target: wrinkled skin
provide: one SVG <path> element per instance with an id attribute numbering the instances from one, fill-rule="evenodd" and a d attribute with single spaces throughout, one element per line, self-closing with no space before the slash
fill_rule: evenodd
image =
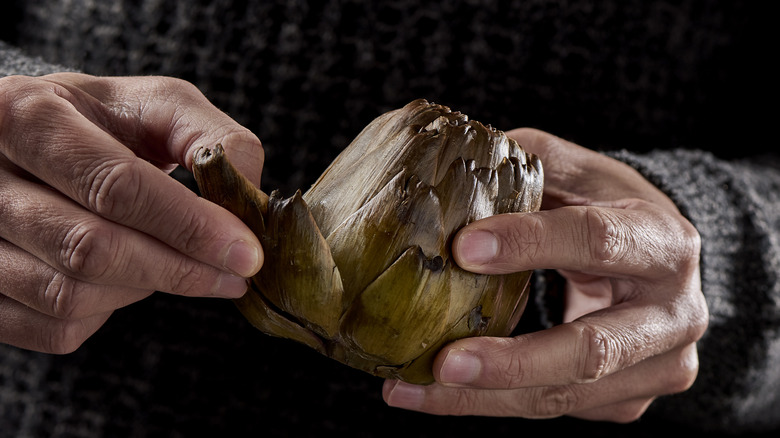
<path id="1" fill-rule="evenodd" d="M 551 135 L 529 128 L 506 133 L 544 161 L 546 178 L 542 211 L 535 213 L 497 215 L 471 224 L 460 231 L 452 247 L 459 266 L 477 273 L 503 273 L 537 268 L 556 269 L 567 281 L 564 324 L 543 331 L 510 338 L 473 338 L 456 341 L 443 349 L 435 361 L 434 374 L 438 383 L 426 387 L 388 380 L 384 387 L 383 395 L 389 405 L 436 414 L 514 416 L 537 418 L 567 415 L 586 419 L 628 422 L 639 418 L 656 397 L 686 390 L 693 382 L 698 370 L 696 343 L 706 329 L 709 314 L 701 290 L 699 268 L 700 240 L 695 228 L 681 215 L 671 200 L 629 166 Z"/>
<path id="2" fill-rule="evenodd" d="M 178 79 L 154 77 L 100 78 L 81 74 L 61 73 L 36 78 L 19 76 L 0 79 L 0 267 L 0 342 L 43 352 L 66 353 L 75 350 L 107 320 L 113 310 L 142 299 L 157 291 L 190 296 L 239 297 L 246 291 L 246 278 L 258 272 L 263 260 L 260 245 L 253 233 L 234 215 L 201 198 L 166 174 L 179 165 L 190 167 L 193 146 L 202 143 L 230 142 L 232 154 L 246 176 L 259 185 L 263 158 L 261 143 L 255 136 L 212 105 L 194 86 Z"/>

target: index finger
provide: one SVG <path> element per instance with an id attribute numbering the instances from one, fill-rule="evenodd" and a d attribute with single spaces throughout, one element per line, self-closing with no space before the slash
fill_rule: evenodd
<path id="1" fill-rule="evenodd" d="M 14 125 L 0 131 L 0 143 L 6 156 L 13 162 L 99 216 L 152 236 L 183 253 L 212 266 L 246 277 L 257 272 L 262 263 L 262 253 L 258 239 L 239 219 L 225 210 L 201 198 L 173 180 L 148 161 L 141 159 L 107 131 L 107 127 L 97 125 L 75 108 L 70 90 L 53 83 L 50 87 L 30 86 L 19 93 L 26 97 L 13 101 Z M 169 122 L 182 110 L 170 106 Z M 170 135 L 188 138 L 198 134 L 177 132 Z M 45 120 L 47 129 L 41 129 L 40 120 Z"/>

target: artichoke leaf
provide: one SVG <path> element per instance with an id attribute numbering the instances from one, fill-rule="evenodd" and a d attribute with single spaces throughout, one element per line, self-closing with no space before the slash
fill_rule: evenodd
<path id="1" fill-rule="evenodd" d="M 526 304 L 528 296 L 527 288 L 531 275 L 530 270 L 501 276 L 488 276 L 488 284 L 484 290 L 484 294 L 480 303 L 484 327 L 480 335 L 495 336 L 505 336 L 510 333 L 517 324 Z"/>
<path id="2" fill-rule="evenodd" d="M 292 340 L 306 345 L 323 354 L 327 354 L 326 345 L 321 338 L 311 331 L 290 320 L 285 316 L 275 311 L 272 306 L 263 299 L 261 295 L 250 291 L 240 298 L 233 300 L 241 313 L 252 326 L 269 335 Z"/>
<path id="3" fill-rule="evenodd" d="M 446 253 L 446 238 L 441 227 L 443 222 L 439 200 L 432 188 L 421 182 L 414 176 L 407 179 L 405 171 L 401 171 L 373 198 L 347 219 L 326 239 L 330 247 L 335 261 L 344 278 L 349 278 L 349 282 L 345 282 L 345 303 L 349 303 L 370 283 L 386 269 L 411 245 L 419 246 L 429 258 Z"/>
<path id="4" fill-rule="evenodd" d="M 365 128 L 336 159 L 304 195 L 324 235 L 328 235 L 353 212 L 374 196 L 400 171 L 410 163 L 414 163 L 416 173 L 420 179 L 431 184 L 431 179 L 424 173 L 435 171 L 440 155 L 440 148 L 443 138 L 438 136 L 438 132 L 424 129 L 443 114 L 457 124 L 467 119 L 461 113 L 454 113 L 420 99 L 412 102 L 400 109 L 389 112 L 379 117 Z"/>
<path id="5" fill-rule="evenodd" d="M 268 197 L 265 193 L 259 190 L 245 177 L 236 169 L 228 159 L 221 144 L 217 144 L 214 148 L 200 147 L 193 153 L 193 173 L 202 196 L 233 213 L 239 218 L 257 235 L 261 235 L 265 230 L 263 216 L 267 209 Z"/>
<path id="6" fill-rule="evenodd" d="M 253 279 L 257 287 L 262 289 L 267 299 L 280 309 L 288 313 L 310 329 L 327 338 L 335 337 L 337 330 L 337 317 L 341 314 L 343 289 L 340 273 L 331 255 L 330 247 L 321 234 L 317 225 L 299 191 L 295 195 L 287 199 L 283 199 L 276 193 L 272 193 L 268 205 L 268 211 L 266 217 L 266 231 L 260 237 L 266 255 L 263 268 Z"/>
<path id="7" fill-rule="evenodd" d="M 352 350 L 369 352 L 384 363 L 401 365 L 414 359 L 437 343 L 452 323 L 446 319 L 449 314 L 450 296 L 447 286 L 449 282 L 445 280 L 449 273 L 440 257 L 428 259 L 417 245 L 407 249 L 393 264 L 365 289 L 343 316 L 341 331 L 345 342 L 352 346 Z"/>

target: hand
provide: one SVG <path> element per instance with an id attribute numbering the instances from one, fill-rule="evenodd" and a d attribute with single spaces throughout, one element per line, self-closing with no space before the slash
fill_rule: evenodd
<path id="1" fill-rule="evenodd" d="M 0 342 L 44 352 L 63 353 L 73 351 L 108 319 L 113 310 L 147 297 L 155 291 L 192 296 L 239 297 L 246 291 L 246 278 L 259 271 L 263 258 L 259 241 L 249 229 L 233 215 L 199 197 L 166 174 L 181 164 L 191 169 L 191 156 L 196 146 L 224 143 L 234 162 L 243 164 L 242 171 L 258 185 L 263 161 L 260 140 L 210 104 L 195 87 L 181 80 L 160 77 L 104 78 L 65 73 L 34 78 L 17 76 L 0 79 L 0 280 Z"/>
<path id="2" fill-rule="evenodd" d="M 657 396 L 683 391 L 692 384 L 699 368 L 695 343 L 707 328 L 708 312 L 700 287 L 698 233 L 664 194 L 625 164 L 537 130 L 523 129 L 509 132 L 527 151 L 540 155 L 546 175 L 542 211 L 535 213 L 498 215 L 471 224 L 460 231 L 453 242 L 454 257 L 460 266 L 473 272 L 494 274 L 533 269 L 556 269 L 566 280 L 564 323 L 547 330 L 511 338 L 469 338 L 454 342 L 440 352 L 433 367 L 436 383 L 425 387 L 387 380 L 382 394 L 389 405 L 437 414 L 511 416 L 538 418 L 566 415 L 587 419 L 626 422 L 637 419 Z"/>

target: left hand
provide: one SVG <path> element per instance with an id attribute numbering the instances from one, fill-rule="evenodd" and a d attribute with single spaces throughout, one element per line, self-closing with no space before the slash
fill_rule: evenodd
<path id="1" fill-rule="evenodd" d="M 527 151 L 539 155 L 545 168 L 544 210 L 534 213 L 508 214 L 490 217 L 470 224 L 458 233 L 452 246 L 455 259 L 462 268 L 479 273 L 496 274 L 535 269 L 556 269 L 566 280 L 564 323 L 549 329 L 512 338 L 479 337 L 459 340 L 445 347 L 437 357 L 433 368 L 437 383 L 423 387 L 395 381 L 385 381 L 383 395 L 388 405 L 435 414 L 507 416 L 538 418 L 568 415 L 585 419 L 626 422 L 639 418 L 657 396 L 684 391 L 692 384 L 698 371 L 696 343 L 707 327 L 708 313 L 700 284 L 699 261 L 700 243 L 698 233 L 664 194 L 629 166 L 541 131 L 522 129 L 509 132 Z"/>

